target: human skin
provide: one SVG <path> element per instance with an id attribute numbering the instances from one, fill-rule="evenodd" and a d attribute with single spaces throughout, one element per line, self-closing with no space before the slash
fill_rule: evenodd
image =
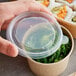
<path id="1" fill-rule="evenodd" d="M 0 3 L 0 32 L 2 30 L 6 30 L 8 27 L 8 25 L 12 19 L 18 15 L 23 12 L 30 11 L 39 11 L 44 12 L 51 15 L 51 14 L 47 8 L 34 0 L 17 0 L 19 1 L 6 2 Z M 9 41 L 4 39 L 0 36 L 0 53 L 2 53 L 9 56 L 14 57 L 16 57 L 18 54 L 18 50 L 16 46 Z"/>

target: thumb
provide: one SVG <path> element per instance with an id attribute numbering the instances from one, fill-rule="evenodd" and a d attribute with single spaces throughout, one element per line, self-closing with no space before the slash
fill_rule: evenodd
<path id="1" fill-rule="evenodd" d="M 6 40 L 1 37 L 0 38 L 0 53 L 4 53 L 3 54 L 13 57 L 16 57 L 18 55 L 18 51 L 16 47 L 14 46 L 16 45 L 14 45 L 10 42 Z"/>

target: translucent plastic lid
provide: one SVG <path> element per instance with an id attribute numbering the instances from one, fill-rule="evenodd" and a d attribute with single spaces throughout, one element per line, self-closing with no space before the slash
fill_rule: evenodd
<path id="1" fill-rule="evenodd" d="M 42 12 L 25 12 L 27 13 L 23 13 L 18 16 L 17 17 L 13 19 L 8 28 L 7 33 L 7 38 L 11 41 L 17 46 L 19 50 L 19 54 L 25 57 L 29 57 L 29 56 L 35 59 L 42 58 L 46 57 L 53 54 L 53 53 L 57 51 L 57 50 L 60 46 L 61 45 L 63 36 L 61 28 L 53 16 L 49 16 L 49 15 Z"/>
<path id="2" fill-rule="evenodd" d="M 55 31 L 53 27 L 49 25 L 52 25 L 48 23 L 37 23 L 39 24 L 35 24 L 35 25 L 30 27 L 29 29 L 25 34 L 23 38 L 22 44 L 23 44 L 25 49 L 29 51 L 33 52 L 46 51 L 48 46 L 50 45 L 51 47 L 53 45 L 55 38 Z M 42 18 L 37 18 L 40 19 L 44 19 Z M 33 19 L 32 17 L 31 19 Z"/>

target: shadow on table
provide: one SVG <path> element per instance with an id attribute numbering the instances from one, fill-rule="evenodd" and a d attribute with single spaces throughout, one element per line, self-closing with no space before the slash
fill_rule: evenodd
<path id="1" fill-rule="evenodd" d="M 10 57 L 0 54 L 0 76 L 34 76 L 34 75 L 29 68 L 27 61 L 27 59 L 20 56 L 18 56 L 15 58 Z"/>

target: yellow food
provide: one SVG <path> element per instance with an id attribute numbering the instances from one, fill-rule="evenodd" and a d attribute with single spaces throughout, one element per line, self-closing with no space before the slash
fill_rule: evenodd
<path id="1" fill-rule="evenodd" d="M 52 12 L 58 16 L 60 18 L 64 19 L 65 18 L 67 14 L 67 10 L 65 5 L 61 6 L 59 6 L 52 9 Z"/>
<path id="2" fill-rule="evenodd" d="M 43 5 L 48 6 L 49 4 L 49 0 L 44 0 L 42 3 Z"/>

